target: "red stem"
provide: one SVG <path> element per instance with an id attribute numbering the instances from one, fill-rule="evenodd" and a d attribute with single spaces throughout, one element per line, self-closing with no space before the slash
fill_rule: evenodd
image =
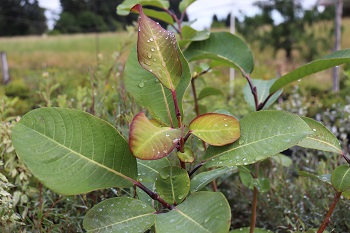
<path id="1" fill-rule="evenodd" d="M 332 215 L 335 208 L 337 204 L 338 203 L 341 196 L 342 192 L 337 192 L 334 197 L 333 201 L 328 211 L 326 216 L 325 217 L 323 222 L 317 232 L 317 233 L 321 233 L 325 230 L 328 225 L 329 224 L 331 215 Z"/>

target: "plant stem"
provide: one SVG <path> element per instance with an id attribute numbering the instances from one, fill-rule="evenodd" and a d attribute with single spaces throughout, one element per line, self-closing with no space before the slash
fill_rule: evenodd
<path id="1" fill-rule="evenodd" d="M 257 112 L 258 111 L 262 109 L 259 109 L 259 104 L 257 91 L 256 86 L 254 86 L 251 79 L 249 75 L 244 72 L 243 73 L 244 75 L 247 80 L 252 93 L 254 97 L 255 107 Z"/>
<path id="2" fill-rule="evenodd" d="M 341 196 L 342 192 L 336 192 L 335 196 L 334 197 L 333 201 L 325 217 L 323 222 L 317 232 L 317 233 L 321 233 L 325 230 L 328 225 L 329 224 L 331 215 L 332 215 L 335 208 L 337 204 L 338 203 Z"/>
<path id="3" fill-rule="evenodd" d="M 174 208 L 175 207 L 171 205 L 166 202 L 156 193 L 152 191 L 145 186 L 141 183 L 138 181 L 134 181 L 134 184 L 141 189 L 154 200 L 155 200 L 162 204 L 165 208 L 170 209 L 170 210 Z"/>
<path id="4" fill-rule="evenodd" d="M 254 231 L 256 223 L 257 209 L 258 195 L 258 191 L 256 187 L 254 186 L 253 196 L 252 209 L 251 218 L 250 229 L 250 233 L 254 233 Z M 259 172 L 259 163 L 256 163 L 255 166 L 255 171 L 254 178 L 258 178 Z"/>
<path id="5" fill-rule="evenodd" d="M 182 127 L 181 118 L 181 113 L 179 108 L 177 99 L 176 92 L 175 90 L 171 90 L 172 95 L 174 104 L 175 106 L 175 112 L 178 122 L 178 127 L 180 128 Z"/>

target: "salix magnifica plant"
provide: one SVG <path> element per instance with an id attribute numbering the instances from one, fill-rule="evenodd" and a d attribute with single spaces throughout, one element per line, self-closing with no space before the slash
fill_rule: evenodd
<path id="1" fill-rule="evenodd" d="M 250 78 L 254 66 L 252 53 L 247 45 L 239 38 L 226 32 L 197 31 L 182 22 L 186 9 L 193 1 L 182 1 L 180 5 L 181 17 L 168 10 L 169 1 L 142 1 L 128 0 L 117 7 L 119 15 L 129 14 L 130 10 L 139 14 L 137 44 L 131 52 L 124 71 L 126 89 L 145 110 L 137 114 L 131 122 L 127 141 L 112 125 L 85 112 L 71 109 L 53 108 L 41 108 L 26 113 L 14 128 L 12 138 L 16 151 L 36 177 L 49 188 L 58 193 L 69 195 L 86 193 L 93 190 L 116 187 L 134 189 L 134 197 L 116 197 L 105 200 L 93 207 L 85 216 L 83 225 L 86 232 L 144 232 L 148 230 L 159 233 L 184 232 L 228 232 L 230 228 L 231 209 L 223 193 L 216 192 L 215 179 L 228 173 L 239 172 L 245 184 L 253 190 L 251 225 L 242 230 L 248 232 L 265 232 L 255 228 L 257 199 L 258 193 L 269 190 L 269 180 L 259 176 L 259 163 L 295 145 L 338 153 L 346 159 L 337 139 L 328 129 L 316 121 L 283 111 L 266 110 L 277 99 L 285 85 L 309 75 L 350 61 L 350 50 L 338 51 L 307 64 L 277 79 L 259 80 Z M 239 70 L 248 83 L 244 89 L 246 102 L 255 110 L 238 120 L 229 112 L 221 110 L 215 112 L 200 114 L 195 79 L 217 65 L 226 65 Z M 336 191 L 335 199 L 319 231 L 323 231 L 329 222 L 329 218 L 340 196 L 349 197 L 350 178 L 349 165 L 341 165 L 330 175 L 315 177 L 332 185 Z M 191 86 L 197 116 L 189 122 L 184 122 L 183 111 L 184 92 Z M 210 60 L 208 68 L 192 73 L 188 64 L 203 59 Z M 191 136 L 200 139 L 205 150 L 204 155 L 198 155 L 189 144 Z M 171 25 L 178 36 L 178 42 L 174 33 L 163 28 L 148 16 L 161 20 Z M 208 87 L 200 95 L 205 97 L 221 91 Z M 212 182 L 213 191 L 200 191 Z M 144 8 L 140 5 L 153 7 L 153 9 Z M 161 10 L 155 12 L 154 7 Z"/>

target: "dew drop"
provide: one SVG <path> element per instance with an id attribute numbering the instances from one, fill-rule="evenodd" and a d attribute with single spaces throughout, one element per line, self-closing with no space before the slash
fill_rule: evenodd
<path id="1" fill-rule="evenodd" d="M 162 179 L 168 179 L 169 178 L 169 174 L 167 174 L 161 173 L 160 176 Z"/>
<path id="2" fill-rule="evenodd" d="M 147 55 L 148 58 L 152 58 L 152 54 L 149 52 Z"/>
<path id="3" fill-rule="evenodd" d="M 298 82 L 302 81 L 300 80 L 302 79 L 298 79 Z"/>
<path id="4" fill-rule="evenodd" d="M 165 136 L 168 137 L 171 135 L 167 133 L 166 132 Z"/>
<path id="5" fill-rule="evenodd" d="M 178 199 L 183 199 L 185 197 L 182 195 L 178 195 Z"/>
<path id="6" fill-rule="evenodd" d="M 145 84 L 145 83 L 146 82 L 142 81 L 137 85 L 141 88 L 143 88 Z"/>
<path id="7" fill-rule="evenodd" d="M 224 124 L 225 127 L 229 126 L 227 125 L 229 124 Z"/>
<path id="8" fill-rule="evenodd" d="M 156 62 L 157 60 L 158 59 L 154 58 L 153 61 Z"/>
<path id="9" fill-rule="evenodd" d="M 153 70 L 151 69 L 148 71 L 153 72 Z"/>
<path id="10" fill-rule="evenodd" d="M 204 222 L 207 223 L 210 219 L 210 217 L 209 217 L 205 219 Z"/>
<path id="11" fill-rule="evenodd" d="M 240 145 L 244 143 L 244 140 L 240 139 L 242 140 L 239 140 L 238 144 L 239 142 L 239 146 Z"/>
<path id="12" fill-rule="evenodd" d="M 163 67 L 166 67 L 166 65 L 165 61 L 162 61 L 161 64 Z"/>
<path id="13" fill-rule="evenodd" d="M 150 50 L 152 52 L 156 51 L 154 50 L 156 49 L 152 47 Z"/>
<path id="14" fill-rule="evenodd" d="M 151 42 L 155 40 L 151 37 L 150 37 L 149 41 L 151 41 Z"/>
<path id="15" fill-rule="evenodd" d="M 316 132 L 317 131 L 314 127 L 313 131 Z"/>

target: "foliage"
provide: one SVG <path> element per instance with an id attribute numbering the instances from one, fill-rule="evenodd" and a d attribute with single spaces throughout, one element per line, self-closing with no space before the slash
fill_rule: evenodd
<path id="1" fill-rule="evenodd" d="M 62 12 L 60 13 L 60 17 L 55 24 L 54 30 L 63 33 L 77 33 L 114 31 L 123 29 L 125 26 L 130 25 L 135 18 L 132 16 L 127 17 L 123 17 L 116 15 L 114 10 L 118 4 L 119 4 L 123 1 L 119 0 L 118 1 L 112 0 L 98 2 L 91 0 L 86 1 L 64 0 L 60 0 L 62 8 Z"/>
<path id="2" fill-rule="evenodd" d="M 331 31 L 329 27 L 322 22 L 330 18 L 332 7 L 327 7 L 326 11 L 320 14 L 316 9 L 304 10 L 299 1 L 291 0 L 270 0 L 262 3 L 256 3 L 262 9 L 261 14 L 251 17 L 246 16 L 242 22 L 238 24 L 238 31 L 243 34 L 248 41 L 259 41 L 261 50 L 267 46 L 271 46 L 274 50 L 275 53 L 281 49 L 285 51 L 285 57 L 291 62 L 293 50 L 299 50 L 306 61 L 311 61 L 322 51 L 329 49 L 331 44 L 328 39 Z M 277 13 L 282 17 L 282 22 L 278 24 L 275 22 L 272 16 Z M 321 30 L 326 35 L 320 35 Z M 316 26 L 318 22 L 320 25 Z"/>
<path id="3" fill-rule="evenodd" d="M 44 14 L 44 9 L 39 6 L 38 0 L 31 1 L 25 0 L 1 0 L 0 17 L 0 36 L 6 36 L 29 35 L 39 35 L 45 32 L 47 28 L 46 23 L 46 18 Z"/>
<path id="4" fill-rule="evenodd" d="M 350 162 L 342 150 L 338 141 L 332 133 L 319 122 L 283 111 L 271 110 L 262 110 L 276 100 L 281 89 L 292 81 L 336 65 L 349 62 L 350 58 L 349 50 L 343 50 L 305 65 L 275 81 L 253 81 L 250 76 L 254 66 L 252 54 L 248 46 L 236 36 L 226 33 L 208 33 L 198 32 L 198 36 L 188 36 L 183 43 L 185 52 L 181 50 L 173 33 L 162 28 L 145 14 L 166 20 L 164 12 L 148 11 L 133 1 L 125 1 L 118 10 L 130 10 L 139 14 L 138 41 L 127 62 L 125 70 L 125 88 L 145 110 L 134 115 L 126 138 L 111 124 L 84 111 L 50 107 L 35 109 L 23 116 L 13 129 L 12 140 L 18 154 L 37 178 L 52 190 L 65 195 L 77 195 L 104 188 L 126 189 L 129 194 L 103 200 L 88 211 L 84 218 L 83 227 L 89 232 L 123 232 L 127 231 L 186 232 L 228 232 L 233 218 L 228 200 L 218 189 L 216 178 L 237 174 L 246 188 L 253 191 L 251 217 L 249 232 L 255 232 L 258 196 L 271 190 L 270 169 L 263 164 L 271 158 L 283 165 L 289 164 L 279 153 L 295 145 L 325 151 L 330 151 Z M 245 93 L 246 99 L 255 111 L 238 119 L 225 109 L 200 115 L 196 90 L 196 80 L 210 69 L 220 65 L 232 67 L 241 72 L 248 84 Z M 350 184 L 348 177 L 349 165 L 338 167 L 329 183 L 338 190 L 318 231 L 323 232 L 329 223 L 329 219 L 342 195 L 346 197 Z M 185 116 L 183 100 L 189 85 L 192 89 L 196 116 L 188 120 Z M 187 61 L 194 63 L 203 59 L 208 60 L 209 68 L 192 74 Z M 178 25 L 173 27 L 182 39 L 183 34 L 181 24 L 183 17 L 179 18 L 170 11 L 164 10 Z M 167 2 L 141 1 L 145 5 L 158 6 Z M 181 5 L 182 15 L 190 1 Z M 205 186 L 212 181 L 212 191 Z M 329 175 L 315 176 L 321 180 Z M 198 139 L 203 145 L 198 146 Z"/>

